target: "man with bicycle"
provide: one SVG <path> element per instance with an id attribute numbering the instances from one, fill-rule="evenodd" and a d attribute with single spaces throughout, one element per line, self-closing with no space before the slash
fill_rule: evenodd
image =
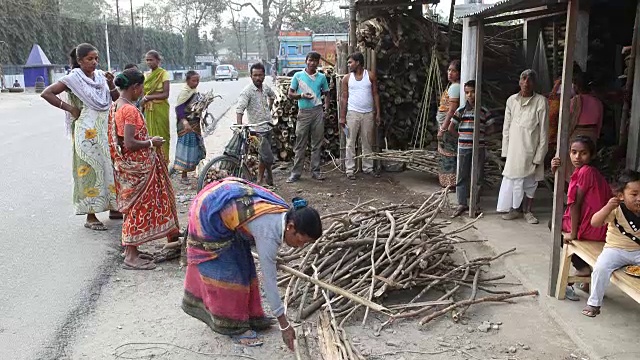
<path id="1" fill-rule="evenodd" d="M 241 93 L 238 100 L 236 108 L 237 120 L 238 125 L 242 124 L 244 111 L 247 111 L 249 124 L 256 124 L 271 120 L 271 108 L 275 98 L 275 94 L 272 89 L 263 84 L 265 77 L 265 66 L 261 63 L 255 63 L 250 68 L 250 74 L 252 81 Z M 256 132 L 260 140 L 260 145 L 258 150 L 260 159 L 258 178 L 259 184 L 266 184 L 273 187 L 272 166 L 274 162 L 274 156 L 271 148 L 272 140 L 272 133 L 269 125 L 262 125 L 256 128 Z M 267 174 L 265 179 L 265 170 Z"/>

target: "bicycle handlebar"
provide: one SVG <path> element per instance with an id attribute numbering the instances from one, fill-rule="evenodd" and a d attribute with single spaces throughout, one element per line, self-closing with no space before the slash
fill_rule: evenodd
<path id="1" fill-rule="evenodd" d="M 231 128 L 253 128 L 258 127 L 264 125 L 269 125 L 270 127 L 274 127 L 275 125 L 270 121 L 264 121 L 259 123 L 253 124 L 235 124 L 231 125 Z"/>

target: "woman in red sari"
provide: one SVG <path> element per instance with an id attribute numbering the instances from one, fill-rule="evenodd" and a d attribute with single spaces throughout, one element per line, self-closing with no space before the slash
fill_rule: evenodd
<path id="1" fill-rule="evenodd" d="M 109 145 L 114 168 L 117 192 L 117 202 L 119 210 L 125 215 L 122 231 L 122 242 L 125 248 L 124 268 L 134 270 L 150 270 L 155 268 L 155 264 L 144 254 L 138 251 L 138 246 L 149 241 L 166 237 L 172 242 L 176 241 L 179 233 L 179 228 L 174 194 L 167 170 L 157 150 L 162 146 L 165 140 L 160 136 L 149 137 L 145 120 L 135 104 L 143 92 L 144 75 L 136 69 L 128 69 L 116 77 L 115 84 L 122 91 L 119 100 L 113 104 L 110 112 L 108 129 Z"/>

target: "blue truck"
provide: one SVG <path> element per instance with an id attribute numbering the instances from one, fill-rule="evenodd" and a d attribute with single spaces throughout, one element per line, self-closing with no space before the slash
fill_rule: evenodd
<path id="1" fill-rule="evenodd" d="M 306 54 L 312 51 L 319 52 L 322 58 L 320 67 L 329 65 L 334 67 L 336 56 L 336 43 L 339 41 L 348 41 L 348 34 L 344 33 L 334 34 L 314 34 L 309 31 L 281 31 L 279 37 L 279 49 L 278 56 L 276 60 L 278 75 L 287 76 L 293 76 L 293 74 L 304 69 L 305 65 Z"/>

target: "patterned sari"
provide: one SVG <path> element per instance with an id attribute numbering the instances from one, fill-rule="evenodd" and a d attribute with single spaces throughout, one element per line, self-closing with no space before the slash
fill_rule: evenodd
<path id="1" fill-rule="evenodd" d="M 192 204 L 189 213 L 189 235 L 187 252 L 188 262 L 185 280 L 185 290 L 182 307 L 186 313 L 206 323 L 213 331 L 227 335 L 240 334 L 250 329 L 259 330 L 268 328 L 270 324 L 263 311 L 255 265 L 250 250 L 250 242 L 255 240 L 243 225 L 262 215 L 287 212 L 288 206 L 285 201 L 277 195 L 261 187 L 241 179 L 230 177 L 210 184 L 197 195 Z"/>
<path id="2" fill-rule="evenodd" d="M 440 155 L 439 158 L 439 168 L 438 172 L 439 182 L 442 187 L 449 187 L 454 188 L 456 184 L 457 166 L 457 146 L 458 142 L 457 138 L 447 131 L 438 140 L 438 146 L 437 150 Z M 437 124 L 439 128 L 443 125 L 446 115 L 449 110 L 449 87 L 443 93 L 441 97 L 440 104 L 436 117 Z"/>
<path id="3" fill-rule="evenodd" d="M 149 241 L 173 235 L 179 232 L 178 220 L 173 189 L 166 167 L 161 159 L 162 150 L 154 148 L 145 148 L 134 151 L 127 150 L 123 145 L 124 131 L 125 125 L 136 125 L 135 139 L 141 141 L 148 141 L 149 137 L 143 116 L 135 106 L 129 104 L 119 107 L 114 103 L 109 116 L 109 143 L 118 193 L 118 210 L 125 215 L 122 230 L 122 243 L 126 246 L 137 246 Z"/>
<path id="4" fill-rule="evenodd" d="M 165 141 L 162 147 L 166 167 L 169 163 L 170 141 L 171 134 L 170 129 L 170 117 L 169 113 L 170 109 L 168 99 L 162 100 L 155 100 L 144 103 L 144 115 L 147 122 L 148 131 L 150 137 L 157 136 L 161 136 Z M 144 91 L 145 96 L 163 92 L 164 82 L 170 80 L 169 74 L 165 69 L 158 67 L 149 74 L 145 74 Z"/>
<path id="5" fill-rule="evenodd" d="M 113 174 L 107 143 L 107 133 L 108 111 L 98 112 L 84 106 L 83 102 L 72 92 L 67 93 L 69 103 L 81 110 L 80 116 L 72 122 L 73 157 L 72 164 L 74 184 L 73 189 L 73 202 L 76 215 L 94 214 L 106 211 L 117 211 L 116 198 L 116 188 L 114 183 Z"/>
<path id="6" fill-rule="evenodd" d="M 175 109 L 177 122 L 177 129 L 178 137 L 174 165 L 174 169 L 178 171 L 194 171 L 201 160 L 205 158 L 206 152 L 201 130 L 201 119 L 199 115 L 192 111 L 191 107 L 192 103 L 196 101 L 199 96 L 196 89 L 191 89 L 186 84 L 178 97 L 177 104 Z M 182 119 L 187 119 L 190 126 L 193 131 L 185 132 Z"/>

